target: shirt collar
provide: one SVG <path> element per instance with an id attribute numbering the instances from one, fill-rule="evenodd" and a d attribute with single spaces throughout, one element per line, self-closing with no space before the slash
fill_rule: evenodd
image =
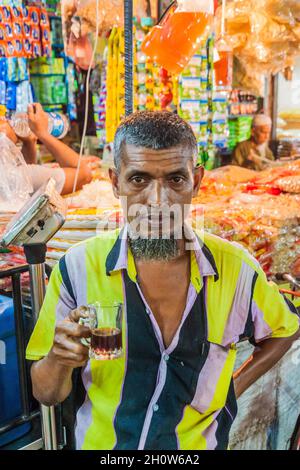
<path id="1" fill-rule="evenodd" d="M 204 243 L 201 237 L 196 235 L 196 233 L 190 228 L 188 228 L 189 248 L 191 251 L 191 281 L 198 293 L 201 289 L 203 284 L 203 278 L 210 276 L 214 276 L 216 282 L 219 278 L 218 271 L 212 253 Z M 134 282 L 136 282 L 137 273 L 133 256 L 129 246 L 128 245 L 128 227 L 126 224 L 120 232 L 116 241 L 113 247 L 109 253 L 106 260 L 106 273 L 109 275 L 114 272 L 126 269 L 130 278 Z"/>

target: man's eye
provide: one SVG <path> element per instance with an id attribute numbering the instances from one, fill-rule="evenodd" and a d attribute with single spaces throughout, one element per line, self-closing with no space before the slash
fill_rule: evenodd
<path id="1" fill-rule="evenodd" d="M 141 184 L 145 183 L 145 178 L 138 176 L 134 177 L 132 177 L 131 179 L 131 183 L 132 182 L 136 184 Z"/>
<path id="2" fill-rule="evenodd" d="M 185 180 L 182 177 L 178 176 L 174 176 L 173 178 L 172 176 L 171 182 L 177 184 L 179 184 L 183 182 Z"/>

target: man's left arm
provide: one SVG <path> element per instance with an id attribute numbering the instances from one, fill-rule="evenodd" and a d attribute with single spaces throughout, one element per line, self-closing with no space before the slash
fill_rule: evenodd
<path id="1" fill-rule="evenodd" d="M 27 164 L 36 164 L 37 162 L 37 154 L 36 149 L 37 139 L 35 135 L 31 133 L 28 137 L 24 138 L 20 138 L 20 139 L 22 143 L 22 153 Z"/>
<path id="2" fill-rule="evenodd" d="M 290 348 L 295 340 L 300 339 L 300 329 L 295 334 L 287 338 L 272 338 L 264 340 L 256 347 L 252 356 L 238 369 L 234 375 L 234 384 L 236 396 L 237 398 L 262 376 L 272 368 L 285 354 Z"/>
<path id="3" fill-rule="evenodd" d="M 234 373 L 234 380 L 236 395 L 238 397 L 263 375 L 273 367 L 286 353 L 290 348 L 295 340 L 300 339 L 299 320 L 296 308 L 280 293 L 277 285 L 273 282 L 268 282 L 263 271 L 259 267 L 253 291 L 249 313 L 248 330 L 245 335 L 253 339 L 256 346 L 252 356 Z"/>

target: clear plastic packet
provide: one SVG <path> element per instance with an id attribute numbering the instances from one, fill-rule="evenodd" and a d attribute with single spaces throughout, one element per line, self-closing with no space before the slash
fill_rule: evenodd
<path id="1" fill-rule="evenodd" d="M 0 181 L 0 210 L 4 212 L 7 211 L 11 211 L 15 212 L 24 205 L 25 202 L 33 191 L 33 189 L 27 169 L 27 165 L 22 154 L 15 144 L 3 133 L 0 133 L 0 146 L 1 150 L 0 155 L 0 172 L 1 176 Z"/>

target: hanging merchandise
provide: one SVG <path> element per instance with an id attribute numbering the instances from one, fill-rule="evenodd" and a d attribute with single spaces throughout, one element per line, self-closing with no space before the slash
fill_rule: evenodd
<path id="1" fill-rule="evenodd" d="M 213 68 L 214 40 L 211 36 L 208 40 L 203 42 L 195 55 L 193 56 L 188 65 L 183 71 L 179 78 L 178 103 L 178 114 L 190 124 L 195 134 L 199 148 L 199 163 L 204 164 L 207 169 L 213 168 L 215 164 L 215 159 L 216 149 L 222 149 L 227 147 L 228 140 L 227 109 L 228 104 L 227 93 L 217 93 L 213 91 Z"/>
<path id="2" fill-rule="evenodd" d="M 98 17 L 98 29 L 101 34 L 106 31 L 110 31 L 112 27 L 123 24 L 123 0 L 112 0 L 108 2 L 99 2 L 98 12 L 96 13 L 97 0 L 62 0 L 62 18 L 64 42 L 66 54 L 73 59 L 80 68 L 87 70 L 91 60 L 93 49 L 93 36 L 96 26 L 96 17 Z"/>
<path id="3" fill-rule="evenodd" d="M 76 94 L 78 90 L 78 86 L 77 77 L 74 64 L 64 53 L 61 18 L 56 8 L 53 3 L 51 9 L 56 11 L 51 14 L 50 21 L 50 34 L 52 49 L 51 57 L 41 57 L 30 60 L 30 74 L 34 95 L 34 100 L 41 103 L 45 111 L 52 112 L 67 113 L 71 120 L 75 120 L 77 117 Z M 46 21 L 42 16 L 43 25 L 47 25 Z"/>
<path id="4" fill-rule="evenodd" d="M 173 3 L 158 25 L 153 28 L 144 40 L 142 47 L 143 52 L 171 73 L 179 74 L 184 69 L 195 52 L 196 46 L 209 32 L 213 17 L 214 5 L 212 0 L 179 0 Z"/>
<path id="5" fill-rule="evenodd" d="M 96 134 L 99 141 L 99 147 L 103 148 L 106 142 L 105 126 L 106 112 L 106 105 L 105 107 L 107 96 L 107 47 L 104 52 L 103 60 L 100 65 L 100 88 L 98 92 L 94 91 L 93 96 L 93 100 L 94 116 L 96 128 Z"/>
<path id="6" fill-rule="evenodd" d="M 230 90 L 232 86 L 233 70 L 233 52 L 232 48 L 228 42 L 225 37 L 225 24 L 226 4 L 226 0 L 222 0 L 221 32 L 221 37 L 216 41 L 215 46 L 214 71 L 215 82 L 215 86 L 217 90 Z"/>
<path id="7" fill-rule="evenodd" d="M 142 45 L 145 38 L 153 26 L 153 22 L 152 18 L 144 17 L 140 22 L 136 20 L 134 32 L 135 46 L 135 73 L 134 78 L 136 95 L 135 93 L 134 109 L 140 111 L 147 110 L 152 111 L 165 109 L 171 111 L 175 109 L 177 76 L 172 75 L 165 69 L 157 64 L 142 51 Z"/>
<path id="8" fill-rule="evenodd" d="M 300 54 L 300 33 L 299 2 L 295 0 L 227 0 L 225 15 L 226 35 L 226 43 L 232 47 L 234 54 L 240 62 L 241 66 L 253 72 L 262 74 L 271 73 L 275 74 L 289 66 L 293 65 L 295 57 Z M 217 36 L 222 35 L 222 8 L 220 7 L 217 12 Z M 251 86 L 251 78 L 250 76 L 247 85 L 247 91 Z"/>
<path id="9" fill-rule="evenodd" d="M 7 6 L 0 6 L 0 57 L 28 57 L 28 58 L 44 56 L 51 56 L 50 26 L 47 9 L 36 6 Z"/>
<path id="10" fill-rule="evenodd" d="M 33 101 L 32 90 L 29 80 L 29 75 L 28 64 L 26 58 L 21 58 L 11 57 L 9 58 L 0 58 L 0 93 L 1 115 L 4 116 L 8 110 L 9 111 L 26 112 L 28 105 Z"/>

